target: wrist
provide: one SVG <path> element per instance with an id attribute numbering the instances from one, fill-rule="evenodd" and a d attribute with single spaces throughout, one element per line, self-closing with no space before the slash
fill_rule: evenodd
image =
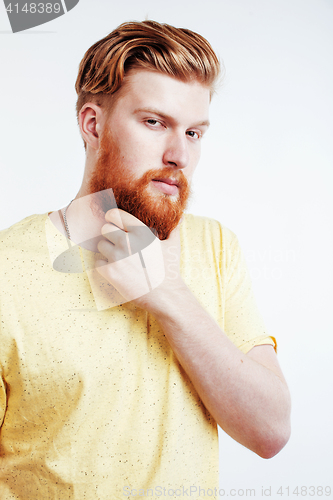
<path id="1" fill-rule="evenodd" d="M 166 284 L 163 283 L 146 296 L 147 299 L 145 309 L 150 313 L 154 315 L 157 320 L 167 320 L 174 317 L 183 310 L 183 306 L 184 302 L 188 301 L 192 294 L 182 279 L 181 278 L 174 282 Z"/>

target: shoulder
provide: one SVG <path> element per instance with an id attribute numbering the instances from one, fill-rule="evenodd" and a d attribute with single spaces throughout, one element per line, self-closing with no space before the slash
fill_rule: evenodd
<path id="1" fill-rule="evenodd" d="M 0 231 L 0 252 L 10 252 L 15 251 L 16 248 L 28 250 L 30 248 L 34 248 L 39 245 L 40 245 L 44 237 L 45 231 L 45 221 L 47 217 L 47 214 L 36 214 L 25 218 L 8 228 Z"/>
<path id="2" fill-rule="evenodd" d="M 211 244 L 225 248 L 230 247 L 238 247 L 238 239 L 234 232 L 216 220 L 212 218 L 202 216 L 198 216 L 190 214 L 185 214 L 181 224 L 181 232 L 183 239 L 190 240 L 196 240 L 197 243 Z"/>

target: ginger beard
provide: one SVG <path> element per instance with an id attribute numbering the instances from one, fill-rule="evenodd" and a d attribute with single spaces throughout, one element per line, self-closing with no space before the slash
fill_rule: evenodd
<path id="1" fill-rule="evenodd" d="M 107 128 L 101 136 L 101 144 L 96 165 L 89 182 L 89 194 L 96 193 L 112 188 L 116 206 L 112 198 L 106 192 L 98 198 L 99 207 L 96 209 L 104 214 L 109 210 L 116 207 L 129 213 L 140 220 L 157 234 L 160 240 L 165 240 L 179 223 L 187 204 L 190 194 L 189 183 L 181 170 L 171 167 L 147 171 L 141 178 L 136 179 L 133 175 L 129 176 L 125 174 L 126 170 L 122 162 L 119 147 Z M 167 177 L 176 179 L 178 186 L 178 195 L 172 196 L 162 193 L 148 185 L 152 180 Z"/>

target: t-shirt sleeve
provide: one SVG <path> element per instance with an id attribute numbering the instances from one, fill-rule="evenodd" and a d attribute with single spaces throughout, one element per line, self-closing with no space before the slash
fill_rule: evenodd
<path id="1" fill-rule="evenodd" d="M 246 353 L 253 347 L 258 345 L 271 344 L 276 351 L 276 341 L 274 337 L 268 335 L 261 315 L 258 309 L 253 292 L 250 275 L 246 263 L 244 255 L 239 245 L 237 237 L 228 229 L 222 228 L 222 239 L 225 259 L 224 263 L 224 277 L 225 297 L 224 320 L 224 331 L 230 339 L 242 352 Z"/>
<path id="2" fill-rule="evenodd" d="M 3 423 L 4 418 L 7 404 L 6 387 L 4 380 L 3 373 L 3 368 L 1 360 L 2 359 L 3 351 L 3 346 L 2 327 L 1 310 L 1 306 L 0 308 L 0 430 Z M 2 270 L 0 265 L 0 275 L 2 278 Z M 0 263 L 2 258 L 1 252 L 0 251 Z M 1 298 L 0 300 L 0 307 L 1 305 Z M 0 241 L 1 239 L 1 234 L 0 236 Z"/>
<path id="3" fill-rule="evenodd" d="M 1 427 L 4 419 L 6 408 L 6 400 L 7 402 L 6 393 L 5 384 L 3 380 L 1 374 L 0 377 L 0 429 Z"/>
<path id="4" fill-rule="evenodd" d="M 0 358 L 0 430 L 5 416 L 5 415 L 7 403 L 6 388 L 6 384 L 5 383 L 3 373 L 4 371 L 1 360 Z M 0 357 L 2 357 L 3 345 L 2 331 L 1 324 L 1 308 L 0 311 Z M 1 269 L 0 272 L 1 274 Z"/>

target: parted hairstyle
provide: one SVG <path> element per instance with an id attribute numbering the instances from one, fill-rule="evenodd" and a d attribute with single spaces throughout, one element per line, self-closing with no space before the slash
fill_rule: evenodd
<path id="1" fill-rule="evenodd" d="M 184 81 L 196 80 L 210 89 L 212 96 L 221 71 L 219 60 L 208 41 L 200 35 L 187 29 L 179 28 L 149 20 L 141 22 L 128 22 L 121 25 L 108 35 L 90 47 L 81 61 L 75 87 L 78 96 L 76 108 L 78 117 L 81 108 L 88 102 L 93 102 L 100 106 L 110 107 L 112 100 L 111 96 L 120 89 L 125 75 L 129 70 L 134 68 L 158 71 Z"/>

